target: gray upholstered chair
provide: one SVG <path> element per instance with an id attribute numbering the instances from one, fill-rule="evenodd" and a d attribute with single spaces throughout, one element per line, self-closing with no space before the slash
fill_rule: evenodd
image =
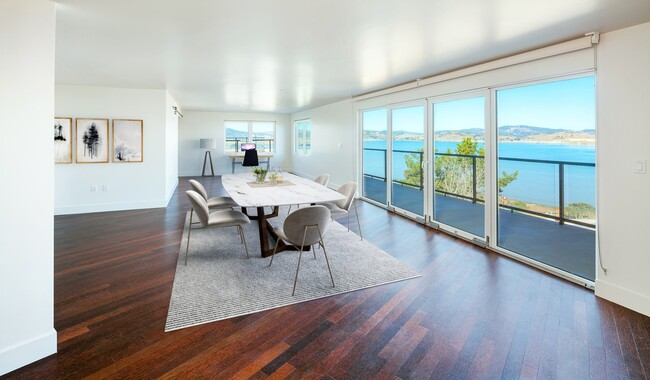
<path id="1" fill-rule="evenodd" d="M 231 197 L 225 196 L 215 197 L 209 198 L 206 190 L 202 184 L 196 180 L 190 179 L 189 182 L 193 190 L 202 196 L 205 200 L 209 208 L 229 208 L 238 207 L 238 205 Z"/>
<path id="2" fill-rule="evenodd" d="M 314 179 L 314 183 L 315 182 L 326 187 L 329 181 L 329 174 L 323 174 L 318 176 Z M 292 204 L 291 206 L 290 204 L 288 210 L 287 214 L 289 214 L 291 211 Z M 297 205 L 298 209 L 300 206 L 301 205 Z"/>
<path id="3" fill-rule="evenodd" d="M 323 249 L 325 259 L 332 283 L 333 288 L 335 286 L 331 269 L 329 263 L 325 246 L 323 242 L 323 237 L 330 225 L 331 215 L 327 207 L 315 205 L 299 209 L 289 215 L 285 220 L 282 227 L 274 229 L 278 238 L 286 242 L 299 248 L 299 259 L 293 286 L 292 296 L 295 295 L 295 291 L 299 272 L 302 254 L 304 247 L 314 246 L 317 242 Z M 269 264 L 269 268 L 272 264 L 273 260 L 278 245 L 277 242 Z M 316 258 L 315 250 L 314 252 L 314 258 Z"/>
<path id="4" fill-rule="evenodd" d="M 333 203 L 318 203 L 329 209 L 333 218 L 337 218 L 343 215 L 347 215 L 348 232 L 350 230 L 349 226 L 350 222 L 350 209 L 353 205 L 355 209 L 355 214 L 361 239 L 363 240 L 356 204 L 354 203 L 357 186 L 356 182 L 350 182 L 343 185 L 336 190 L 347 198 Z"/>
<path id="5" fill-rule="evenodd" d="M 250 222 L 249 218 L 241 212 L 233 210 L 221 210 L 210 213 L 208 207 L 207 203 L 203 197 L 198 193 L 191 190 L 186 191 L 194 211 L 191 215 L 185 255 L 185 265 L 187 265 L 189 247 L 190 243 L 190 238 L 192 229 L 200 228 L 221 227 L 237 227 L 241 242 L 244 245 L 247 259 L 249 256 L 247 246 L 242 226 Z M 192 228 L 192 217 L 195 212 L 202 227 Z"/>

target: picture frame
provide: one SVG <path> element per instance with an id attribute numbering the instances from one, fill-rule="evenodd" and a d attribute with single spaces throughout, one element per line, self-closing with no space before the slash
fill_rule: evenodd
<path id="1" fill-rule="evenodd" d="M 76 118 L 76 163 L 108 163 L 109 142 L 108 133 L 108 119 L 98 118 Z"/>
<path id="2" fill-rule="evenodd" d="M 112 161 L 115 163 L 136 163 L 143 162 L 143 120 L 133 119 L 113 119 L 113 157 Z"/>
<path id="3" fill-rule="evenodd" d="M 54 120 L 54 164 L 72 164 L 72 118 L 60 117 L 55 117 Z"/>

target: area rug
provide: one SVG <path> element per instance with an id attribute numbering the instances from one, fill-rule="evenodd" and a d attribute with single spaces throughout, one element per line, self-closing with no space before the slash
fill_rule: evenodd
<path id="1" fill-rule="evenodd" d="M 202 229 L 192 229 L 188 265 L 184 265 L 189 219 L 189 212 L 185 224 L 165 329 L 169 331 L 230 318 L 385 284 L 419 277 L 420 274 L 336 222 L 331 224 L 324 239 L 336 287 L 332 287 L 322 249 L 316 249 L 316 260 L 312 251 L 303 253 L 295 297 L 291 295 L 298 259 L 298 251 L 287 251 L 277 254 L 271 267 L 267 267 L 271 258 L 260 258 L 260 252 L 257 222 L 253 221 L 244 227 L 250 258 L 245 259 L 245 251 L 235 227 Z M 271 220 L 273 224 L 281 224 L 287 213 L 281 211 L 280 216 Z"/>

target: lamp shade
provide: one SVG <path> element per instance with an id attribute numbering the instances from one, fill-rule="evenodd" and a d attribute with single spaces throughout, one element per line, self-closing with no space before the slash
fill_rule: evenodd
<path id="1" fill-rule="evenodd" d="M 215 139 L 200 139 L 200 148 L 205 149 L 216 149 L 217 147 L 217 140 Z"/>

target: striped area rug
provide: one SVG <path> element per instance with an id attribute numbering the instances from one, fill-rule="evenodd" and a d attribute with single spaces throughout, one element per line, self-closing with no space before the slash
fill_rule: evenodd
<path id="1" fill-rule="evenodd" d="M 270 258 L 261 258 L 260 253 L 257 220 L 244 227 L 251 259 L 245 259 L 245 251 L 235 227 L 192 230 L 188 263 L 184 266 L 184 257 L 187 240 L 189 212 L 186 219 L 166 324 L 165 332 L 308 301 L 389 283 L 420 277 L 419 273 L 399 261 L 336 222 L 332 223 L 324 239 L 336 287 L 332 287 L 322 249 L 317 249 L 315 260 L 312 251 L 303 253 L 299 277 L 295 296 L 290 296 L 297 265 L 298 251 L 286 251 L 276 255 L 272 266 L 268 267 Z M 286 212 L 281 212 L 279 217 L 272 219 L 273 224 L 283 223 Z"/>

